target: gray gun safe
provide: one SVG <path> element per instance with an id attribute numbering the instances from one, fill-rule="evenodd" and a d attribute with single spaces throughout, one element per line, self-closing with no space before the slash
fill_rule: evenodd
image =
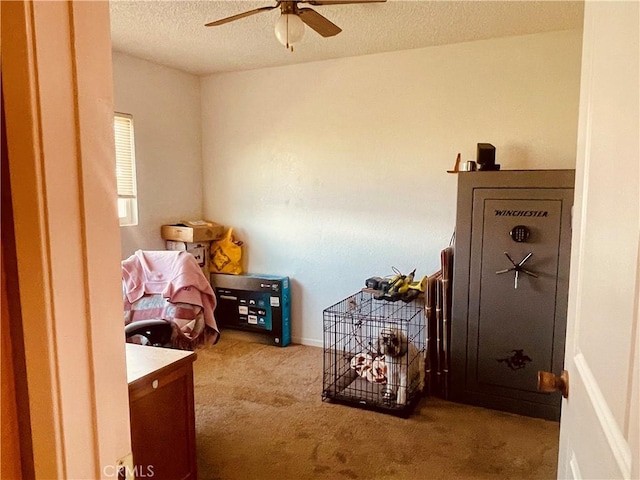
<path id="1" fill-rule="evenodd" d="M 563 369 L 569 273 L 571 229 L 571 213 L 573 202 L 574 170 L 515 170 L 511 171 L 462 172 L 458 174 L 458 187 L 451 332 L 451 399 L 457 401 L 530 416 L 559 420 L 561 397 L 559 393 L 547 394 L 537 392 L 537 371 L 542 370 L 559 374 Z"/>

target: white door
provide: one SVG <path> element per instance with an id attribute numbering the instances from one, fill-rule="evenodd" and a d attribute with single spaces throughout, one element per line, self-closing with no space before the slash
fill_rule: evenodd
<path id="1" fill-rule="evenodd" d="M 569 374 L 569 394 L 562 407 L 558 478 L 640 479 L 638 466 L 640 421 L 638 416 L 639 360 L 638 352 L 640 213 L 640 127 L 639 118 L 640 96 L 639 61 L 640 9 L 638 1 L 612 2 L 587 1 L 585 5 L 581 90 L 571 268 L 565 366 Z"/>
<path id="2" fill-rule="evenodd" d="M 132 476 L 128 391 L 126 375 L 120 264 L 120 234 L 117 217 L 113 130 L 113 94 L 108 1 L 24 1 L 2 2 L 2 48 L 1 63 L 7 155 L 14 226 L 17 275 L 10 280 L 19 283 L 10 305 L 20 309 L 21 319 L 11 318 L 21 326 L 21 394 L 17 404 L 29 412 L 25 430 L 21 421 L 21 444 L 29 454 L 24 457 L 25 478 L 68 479 L 114 478 L 119 459 L 129 462 L 128 478 Z"/>

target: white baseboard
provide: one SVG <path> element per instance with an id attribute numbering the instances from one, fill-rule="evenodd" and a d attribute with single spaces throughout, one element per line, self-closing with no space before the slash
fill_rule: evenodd
<path id="1" fill-rule="evenodd" d="M 323 342 L 319 340 L 313 339 L 296 337 L 292 337 L 292 343 L 299 344 L 307 346 L 319 347 L 322 348 L 323 346 Z"/>

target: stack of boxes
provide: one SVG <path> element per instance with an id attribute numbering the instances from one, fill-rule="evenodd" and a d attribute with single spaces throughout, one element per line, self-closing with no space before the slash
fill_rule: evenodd
<path id="1" fill-rule="evenodd" d="M 290 283 L 288 277 L 265 275 L 239 275 L 210 273 L 211 242 L 225 237 L 225 227 L 214 222 L 202 220 L 184 221 L 161 227 L 161 236 L 165 241 L 166 250 L 187 251 L 195 257 L 205 276 L 212 283 L 217 299 L 216 317 L 218 325 L 266 334 L 275 345 L 284 347 L 291 342 L 290 323 Z"/>
<path id="2" fill-rule="evenodd" d="M 210 271 L 209 267 L 211 242 L 220 238 L 224 235 L 224 226 L 213 222 L 202 220 L 196 220 L 194 221 L 182 221 L 176 224 L 164 225 L 161 228 L 161 236 L 166 242 L 165 246 L 167 250 L 173 250 L 186 251 L 192 254 L 196 259 L 207 279 L 209 279 Z"/>

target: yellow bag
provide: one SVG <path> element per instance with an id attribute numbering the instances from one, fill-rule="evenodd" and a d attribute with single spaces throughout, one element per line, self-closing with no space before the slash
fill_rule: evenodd
<path id="1" fill-rule="evenodd" d="M 222 273 L 238 275 L 243 274 L 242 263 L 242 241 L 234 241 L 232 234 L 234 228 L 229 228 L 225 236 L 218 240 L 212 242 L 211 247 L 211 263 L 210 267 L 212 273 Z"/>

